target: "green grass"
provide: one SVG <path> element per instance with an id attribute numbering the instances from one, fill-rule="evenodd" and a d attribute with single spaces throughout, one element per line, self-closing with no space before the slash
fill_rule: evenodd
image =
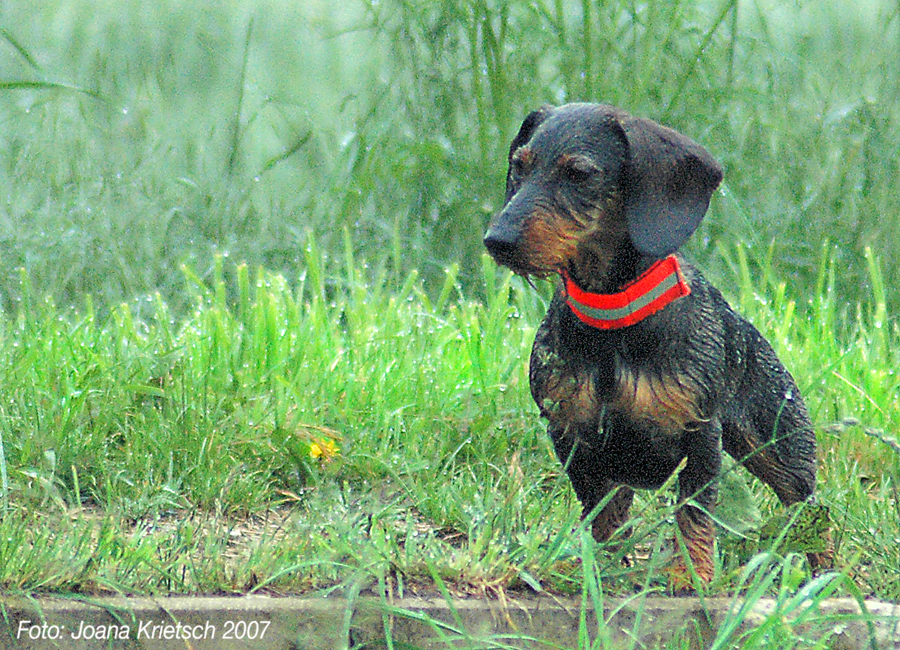
<path id="1" fill-rule="evenodd" d="M 726 168 L 726 184 L 689 248 L 708 269 L 720 262 L 715 247 L 743 239 L 760 252 L 776 241 L 772 265 L 779 275 L 812 293 L 824 238 L 836 248 L 836 289 L 854 301 L 867 297 L 866 247 L 880 256 L 887 287 L 900 283 L 900 263 L 891 250 L 899 237 L 900 195 L 896 190 L 900 112 L 894 100 L 900 88 L 900 17 L 895 1 L 786 3 L 718 1 L 666 3 L 456 2 L 357 1 L 338 10 L 325 3 L 253 0 L 236 7 L 201 8 L 186 4 L 58 0 L 42 3 L 6 2 L 0 12 L 0 122 L 5 142 L 0 154 L 0 301 L 12 310 L 20 296 L 16 269 L 25 267 L 37 294 L 52 293 L 61 305 L 78 305 L 85 291 L 117 302 L 160 291 L 176 312 L 185 307 L 177 266 L 187 263 L 209 282 L 215 253 L 295 277 L 302 269 L 302 249 L 311 231 L 325 251 L 340 250 L 342 227 L 350 228 L 365 260 L 386 265 L 394 288 L 417 268 L 429 293 L 441 285 L 444 267 L 458 263 L 463 286 L 479 288 L 480 234 L 501 200 L 507 145 L 525 113 L 545 102 L 606 101 L 680 129 L 707 146 Z M 893 292 L 886 297 L 895 310 L 899 303 Z"/>
<path id="2" fill-rule="evenodd" d="M 570 536 L 578 510 L 528 394 L 525 360 L 543 306 L 537 293 L 484 262 L 484 303 L 465 299 L 452 268 L 436 302 L 430 299 L 413 273 L 399 292 L 386 291 L 384 278 L 365 278 L 348 240 L 344 275 L 327 276 L 312 239 L 306 250 L 308 274 L 296 283 L 239 264 L 228 283 L 223 260 L 210 287 L 185 268 L 182 281 L 195 306 L 189 315 L 176 320 L 160 298 L 150 319 L 136 320 L 133 306 L 122 303 L 101 321 L 92 310 L 61 310 L 48 301 L 27 300 L 18 314 L 2 321 L 2 397 L 3 540 L 0 580 L 6 588 L 25 591 L 101 589 L 139 593 L 265 590 L 303 592 L 356 580 L 428 583 L 433 572 L 459 589 L 477 592 L 525 587 L 577 592 L 577 545 Z M 842 315 L 830 282 L 831 258 L 823 258 L 824 292 L 808 306 L 813 316 L 800 318 L 784 286 L 767 277 L 761 286 L 751 283 L 744 249 L 734 249 L 726 259 L 735 265 L 741 289 L 735 301 L 768 335 L 801 382 L 822 441 L 821 498 L 831 508 L 839 554 L 863 593 L 900 598 L 896 485 L 900 479 L 900 456 L 890 435 L 898 426 L 897 327 L 889 322 L 882 300 Z M 641 496 L 634 513 L 639 532 L 618 553 L 662 548 L 673 506 L 670 490 Z M 663 586 L 662 560 L 651 559 L 624 570 L 615 556 L 602 556 L 610 591 Z M 713 591 L 728 590 L 740 569 L 739 540 L 726 533 L 721 541 L 723 565 Z M 765 514 L 778 511 L 771 493 L 739 469 L 736 493 L 748 489 Z M 244 533 L 233 554 L 228 528 L 254 528 L 259 534 Z M 878 286 L 877 264 L 872 261 L 873 285 Z M 250 560 L 245 566 L 233 560 L 235 553 Z"/>
<path id="3" fill-rule="evenodd" d="M 412 273 L 398 292 L 357 263 L 348 236 L 341 275 L 328 275 L 312 238 L 305 249 L 307 273 L 292 284 L 280 276 L 217 260 L 214 283 L 206 285 L 185 267 L 182 283 L 194 306 L 188 315 L 176 319 L 159 297 L 152 306 L 120 304 L 101 320 L 89 302 L 78 311 L 33 298 L 26 287 L 22 309 L 0 321 L 2 517 L 0 523 L 0 590 L 9 593 L 329 593 L 435 593 L 499 596 L 520 590 L 582 595 L 587 610 L 601 606 L 605 596 L 664 594 L 674 503 L 672 488 L 638 494 L 633 512 L 636 533 L 613 552 L 594 548 L 578 520 L 579 510 L 528 394 L 526 358 L 544 304 L 539 294 L 483 258 L 482 301 L 467 300 L 452 267 L 434 301 Z M 835 297 L 831 256 L 822 255 L 822 292 L 807 305 L 811 316 L 800 316 L 785 285 L 770 274 L 752 281 L 744 248 L 722 251 L 723 264 L 735 267 L 733 302 L 756 321 L 800 380 L 821 441 L 820 497 L 832 512 L 841 572 L 806 585 L 804 566 L 795 554 L 750 554 L 737 532 L 720 531 L 717 577 L 706 595 L 776 596 L 779 610 L 755 637 L 736 628 L 746 611 L 721 630 L 723 648 L 739 633 L 762 647 L 797 647 L 796 624 L 819 621 L 814 605 L 830 594 L 900 599 L 899 451 L 892 435 L 900 419 L 900 382 L 894 373 L 900 334 L 879 297 L 849 314 Z M 761 514 L 744 525 L 744 535 L 780 509 L 769 490 L 741 470 L 731 472 L 718 510 L 724 525 L 739 530 L 731 510 L 746 508 L 748 495 Z M 638 559 L 628 568 L 620 563 L 624 552 Z M 871 283 L 882 288 L 874 258 Z M 134 312 L 150 309 L 152 317 L 138 320 Z"/>
<path id="4" fill-rule="evenodd" d="M 496 595 L 519 589 L 581 595 L 586 609 L 599 607 L 605 595 L 661 593 L 674 503 L 671 489 L 638 495 L 634 535 L 613 552 L 585 546 L 577 505 L 528 394 L 526 358 L 548 294 L 497 270 L 482 257 L 481 233 L 501 201 L 506 148 L 524 113 L 545 102 L 604 100 L 674 126 L 705 144 L 726 167 L 726 182 L 688 250 L 731 301 L 771 339 L 806 395 L 821 443 L 820 497 L 831 509 L 841 573 L 803 587 L 796 555 L 749 553 L 741 536 L 780 510 L 770 492 L 741 470 L 728 473 L 722 499 L 718 576 L 709 594 L 775 594 L 781 613 L 795 613 L 831 593 L 900 599 L 900 406 L 898 222 L 897 164 L 900 21 L 897 4 L 685 2 L 637 4 L 361 1 L 337 11 L 325 3 L 245 2 L 238 8 L 91 0 L 6 2 L 0 11 L 0 591 L 24 593 L 359 593 L 406 594 L 420 591 Z M 795 647 L 784 616 L 774 615 L 751 647 Z M 624 552 L 642 559 L 623 568 Z"/>

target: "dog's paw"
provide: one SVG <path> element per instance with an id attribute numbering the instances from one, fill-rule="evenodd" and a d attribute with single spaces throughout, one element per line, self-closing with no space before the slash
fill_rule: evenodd
<path id="1" fill-rule="evenodd" d="M 667 590 L 670 594 L 678 596 L 691 595 L 695 594 L 698 589 L 698 580 L 703 585 L 710 583 L 715 575 L 712 566 L 695 566 L 693 571 L 680 559 L 673 562 L 667 570 L 668 576 L 668 585 Z"/>

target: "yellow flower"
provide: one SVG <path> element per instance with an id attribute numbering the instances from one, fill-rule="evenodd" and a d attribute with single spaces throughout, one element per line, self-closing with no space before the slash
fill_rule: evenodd
<path id="1" fill-rule="evenodd" d="M 337 454 L 337 446 L 333 441 L 327 440 L 319 440 L 310 444 L 310 457 L 314 459 L 322 459 L 326 460 Z"/>

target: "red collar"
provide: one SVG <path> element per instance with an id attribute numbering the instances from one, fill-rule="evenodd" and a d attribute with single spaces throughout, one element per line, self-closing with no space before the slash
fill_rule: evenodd
<path id="1" fill-rule="evenodd" d="M 579 288 L 566 272 L 562 272 L 567 294 L 567 303 L 576 316 L 586 324 L 599 329 L 617 329 L 636 324 L 648 316 L 659 311 L 677 299 L 690 294 L 690 288 L 683 276 L 676 255 L 671 255 L 654 263 L 648 270 L 618 293 L 612 294 L 598 294 L 587 292 Z"/>

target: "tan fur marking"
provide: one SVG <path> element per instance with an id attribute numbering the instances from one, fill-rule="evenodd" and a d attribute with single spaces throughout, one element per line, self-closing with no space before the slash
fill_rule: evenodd
<path id="1" fill-rule="evenodd" d="M 675 434 L 680 433 L 704 419 L 697 406 L 697 389 L 693 382 L 682 375 L 655 376 L 620 364 L 618 373 L 617 394 L 613 403 L 614 407 L 630 414 L 633 418 L 654 423 L 667 433 Z"/>
<path id="2" fill-rule="evenodd" d="M 551 421 L 561 421 L 572 424 L 589 422 L 596 417 L 599 408 L 593 378 L 587 373 L 581 373 L 577 375 L 562 371 L 547 383 L 547 389 L 542 398 L 543 408 Z"/>
<path id="3" fill-rule="evenodd" d="M 573 224 L 554 214 L 543 211 L 535 211 L 529 219 L 525 227 L 523 246 L 525 260 L 528 265 L 538 269 L 553 271 L 563 268 L 575 257 L 579 241 L 580 229 Z"/>
<path id="4" fill-rule="evenodd" d="M 700 523 L 686 511 L 684 507 L 676 511 L 676 522 L 689 555 L 690 561 L 699 578 L 706 583 L 710 583 L 714 576 L 713 554 L 714 550 L 715 530 L 711 521 L 707 519 Z M 680 553 L 676 553 L 676 557 L 670 569 L 670 586 L 676 593 L 692 589 L 692 575 L 686 564 L 685 559 Z M 678 550 L 678 541 L 676 536 L 675 545 Z"/>
<path id="5" fill-rule="evenodd" d="M 511 160 L 519 163 L 525 166 L 530 166 L 534 161 L 534 153 L 529 147 L 524 146 L 519 148 L 512 154 Z"/>

